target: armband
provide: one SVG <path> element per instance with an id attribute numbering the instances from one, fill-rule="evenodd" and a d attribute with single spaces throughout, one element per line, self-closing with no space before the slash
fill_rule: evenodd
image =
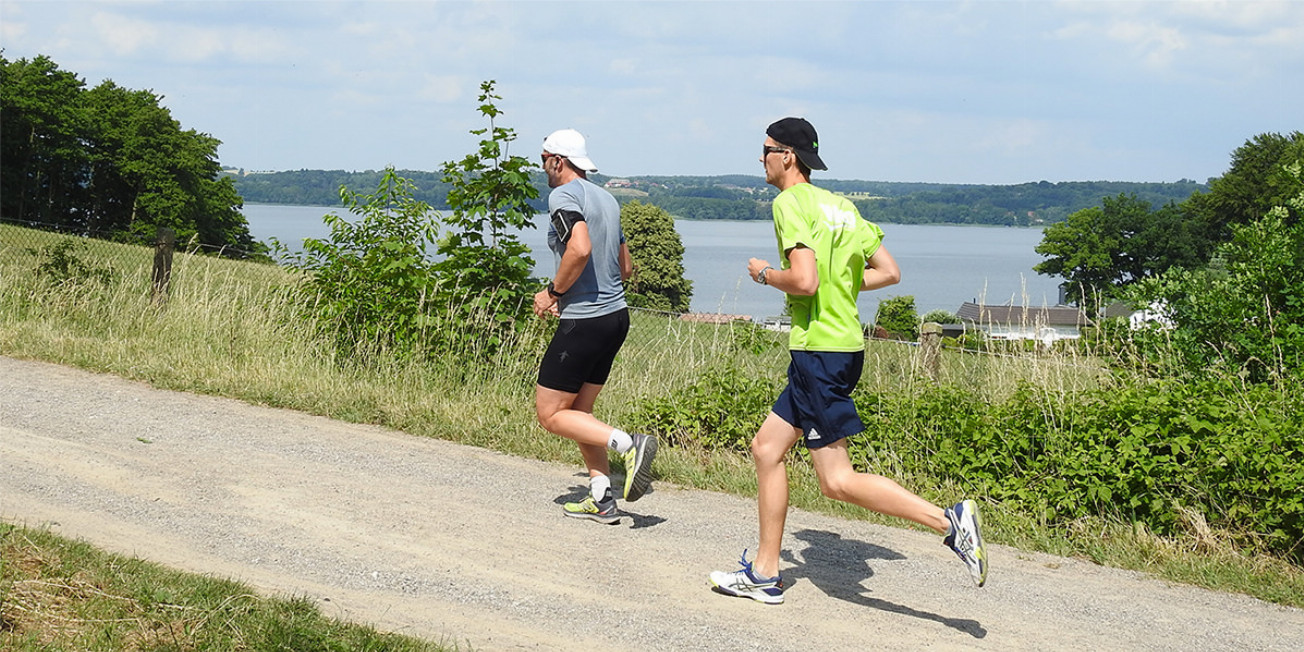
<path id="1" fill-rule="evenodd" d="M 576 211 L 564 209 L 558 209 L 551 214 L 550 219 L 553 228 L 557 235 L 559 241 L 564 244 L 568 243 L 576 223 L 584 221 L 583 215 Z"/>

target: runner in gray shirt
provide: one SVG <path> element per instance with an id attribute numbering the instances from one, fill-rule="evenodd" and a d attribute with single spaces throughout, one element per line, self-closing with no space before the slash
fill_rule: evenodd
<path id="1" fill-rule="evenodd" d="M 560 317 L 559 325 L 541 361 L 536 392 L 536 417 L 544 429 L 577 442 L 590 475 L 590 494 L 584 500 L 563 505 L 565 515 L 610 524 L 618 523 L 621 515 L 611 488 L 608 449 L 622 455 L 626 474 L 622 496 L 629 501 L 638 500 L 649 488 L 657 441 L 651 436 L 627 433 L 595 419 L 593 407 L 629 330 L 629 316 L 622 283 L 632 272 L 632 260 L 620 226 L 620 207 L 610 193 L 587 180 L 587 173 L 598 171 L 587 155 L 585 138 L 576 131 L 567 128 L 550 134 L 543 143 L 542 164 L 550 185 L 548 246 L 554 253 L 556 272 L 546 288 L 534 296 L 534 313 L 541 318 Z"/>

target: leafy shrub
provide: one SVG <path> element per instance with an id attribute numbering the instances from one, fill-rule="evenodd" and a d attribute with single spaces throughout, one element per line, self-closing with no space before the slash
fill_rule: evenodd
<path id="1" fill-rule="evenodd" d="M 910 295 L 887 298 L 879 303 L 874 323 L 876 327 L 886 330 L 893 338 L 913 341 L 918 339 L 920 322 L 916 311 L 914 297 Z"/>
<path id="2" fill-rule="evenodd" d="M 782 387 L 773 379 L 759 379 L 732 366 L 708 369 L 696 381 L 665 396 L 651 398 L 640 403 L 628 417 L 631 427 L 656 435 L 669 444 L 693 448 L 726 449 L 744 452 L 749 450 L 751 438 L 762 423 Z"/>
<path id="3" fill-rule="evenodd" d="M 538 283 L 529 276 L 533 265 L 528 249 L 510 229 L 529 226 L 533 210 L 527 202 L 538 195 L 529 181 L 529 161 L 506 155 L 506 145 L 516 138 L 512 130 L 493 125 L 497 111 L 492 81 L 482 83 L 479 111 L 490 120 L 489 128 L 471 132 L 486 135 L 477 152 L 443 166 L 443 180 L 451 185 L 447 200 L 453 211 L 446 221 L 450 230 L 437 240 L 437 215 L 427 203 L 415 199 L 415 185 L 387 167 L 374 194 L 360 194 L 343 187 L 339 192 L 344 206 L 362 219 L 353 224 L 332 214 L 323 217 L 332 232 L 327 240 L 305 239 L 303 253 L 292 257 L 280 243 L 276 243 L 278 254 L 307 275 L 302 294 L 309 313 L 334 336 L 338 350 L 347 355 L 366 355 L 368 351 L 387 350 L 400 356 L 474 350 L 490 356 L 529 316 L 528 301 Z"/>
<path id="4" fill-rule="evenodd" d="M 445 219 L 451 229 L 441 238 L 437 252 L 444 258 L 432 266 L 438 275 L 437 302 L 444 311 L 465 323 L 479 323 L 480 327 L 443 331 L 442 337 L 461 339 L 460 345 L 479 341 L 496 348 L 507 334 L 531 316 L 531 298 L 542 282 L 531 277 L 533 263 L 529 250 L 512 229 L 533 228 L 534 209 L 529 203 L 539 195 L 529 180 L 530 160 L 508 155 L 507 148 L 516 137 L 514 130 L 494 124 L 501 112 L 495 104 L 494 81 L 482 82 L 478 110 L 489 122 L 488 128 L 470 131 L 483 137 L 477 151 L 458 161 L 445 162 L 442 169 L 442 181 L 451 186 L 446 199 L 453 212 Z"/>
<path id="5" fill-rule="evenodd" d="M 1199 380 L 1126 383 L 1076 394 L 1062 394 L 1024 385 L 1002 403 L 989 403 L 968 387 L 921 385 L 915 394 L 871 391 L 864 384 L 852 395 L 868 430 L 852 440 L 850 451 L 855 467 L 886 475 L 932 481 L 991 499 L 1011 510 L 1040 516 L 1049 526 L 1066 526 L 1085 516 L 1119 517 L 1145 524 L 1150 530 L 1170 536 L 1184 532 L 1192 513 L 1247 546 L 1271 551 L 1304 562 L 1304 386 L 1244 384 L 1234 376 L 1210 376 Z M 782 385 L 781 378 L 762 383 L 731 367 L 711 369 L 691 384 L 635 408 L 634 426 L 659 435 L 672 444 L 745 451 Z"/>
<path id="6" fill-rule="evenodd" d="M 84 258 L 89 249 L 88 244 L 70 236 L 38 250 L 28 249 L 28 253 L 41 259 L 36 269 L 36 275 L 53 286 L 96 284 L 102 287 L 109 285 L 113 279 L 113 271 L 111 267 L 87 262 Z"/>
<path id="7" fill-rule="evenodd" d="M 361 219 L 353 223 L 331 213 L 322 218 L 331 230 L 327 239 L 305 238 L 302 254 L 288 255 L 282 243 L 273 244 L 289 265 L 306 273 L 300 293 L 307 311 L 323 328 L 334 335 L 336 347 L 347 355 L 377 345 L 394 348 L 396 352 L 414 353 L 435 308 L 429 300 L 435 278 L 428 256 L 428 247 L 434 242 L 436 225 L 431 207 L 412 198 L 413 185 L 388 167 L 374 194 L 362 194 L 343 188 L 340 192 L 343 205 Z"/>
<path id="8" fill-rule="evenodd" d="M 1282 392 L 1265 385 L 1240 385 L 1235 379 L 1212 377 L 1197 381 L 1138 383 L 1062 397 L 1024 386 L 1002 404 L 986 405 L 972 392 L 952 387 L 923 388 L 916 396 L 857 395 L 856 399 L 869 428 L 862 445 L 853 446 L 853 459 L 864 468 L 882 468 L 884 456 L 907 472 L 927 472 L 1024 511 L 1042 515 L 1049 524 L 1066 523 L 1087 515 L 1114 515 L 1142 522 L 1158 533 L 1173 534 L 1181 530 L 1180 512 L 1197 512 L 1210 524 L 1243 536 L 1246 543 L 1302 559 L 1304 534 L 1304 386 Z"/>
<path id="9" fill-rule="evenodd" d="M 728 340 L 730 352 L 758 355 L 776 352 L 780 350 L 786 351 L 787 341 L 787 334 L 777 333 L 754 323 L 737 321 L 729 324 L 732 337 Z"/>

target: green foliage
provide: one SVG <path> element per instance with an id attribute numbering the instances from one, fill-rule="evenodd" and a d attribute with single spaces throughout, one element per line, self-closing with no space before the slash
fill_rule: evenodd
<path id="1" fill-rule="evenodd" d="M 9 61 L 0 56 L 0 110 L 4 115 L 0 154 L 5 163 L 0 174 L 0 213 L 8 219 L 27 221 L 47 229 L 67 230 L 130 241 L 153 236 L 161 226 L 173 229 L 180 240 L 236 257 L 265 252 L 253 239 L 240 209 L 243 204 L 230 178 L 223 178 L 215 155 L 220 141 L 206 134 L 183 129 L 152 91 L 129 91 L 108 80 L 89 91 L 73 74 L 59 70 L 49 58 L 42 56 L 32 60 Z"/>
<path id="2" fill-rule="evenodd" d="M 853 446 L 853 457 L 861 468 L 882 468 L 885 451 L 903 468 L 928 470 L 1015 510 L 1039 514 L 1049 525 L 1065 525 L 1088 515 L 1114 515 L 1141 522 L 1157 533 L 1172 534 L 1192 525 L 1192 518 L 1243 536 L 1245 544 L 1304 559 L 1299 545 L 1304 532 L 1304 386 L 1287 393 L 1261 386 L 1243 386 L 1222 376 L 1187 383 L 1169 382 L 1131 384 L 1089 392 L 1065 401 L 1028 386 L 1000 404 L 988 405 L 970 391 L 952 387 L 925 388 L 917 396 L 855 395 L 871 433 L 866 446 Z"/>
<path id="3" fill-rule="evenodd" d="M 749 450 L 751 438 L 762 424 L 781 388 L 776 379 L 759 379 L 737 368 L 725 366 L 708 369 L 690 384 L 663 396 L 656 396 L 641 402 L 625 417 L 631 428 L 656 435 L 669 445 L 693 448 L 722 449 L 744 452 Z"/>
<path id="4" fill-rule="evenodd" d="M 1304 133 L 1296 131 L 1286 136 L 1269 132 L 1255 136 L 1233 152 L 1229 170 L 1220 177 L 1211 181 L 1207 192 L 1192 196 L 1186 204 L 1208 241 L 1220 243 L 1230 239 L 1232 226 L 1249 224 L 1259 220 L 1273 207 L 1286 206 L 1289 199 L 1299 194 L 1302 185 L 1298 175 L 1291 175 L 1287 170 L 1290 165 L 1304 161 Z M 1290 208 L 1285 222 L 1292 223 L 1300 219 L 1301 209 Z"/>
<path id="5" fill-rule="evenodd" d="M 1297 215 L 1304 207 L 1304 163 L 1297 162 L 1284 167 L 1287 175 L 1298 181 L 1299 193 L 1254 222 L 1231 226 L 1232 238 L 1217 250 L 1218 267 L 1166 274 L 1144 284 L 1134 295 L 1136 302 L 1159 299 L 1177 328 L 1170 333 L 1146 334 L 1140 342 L 1149 359 L 1171 350 L 1180 367 L 1196 374 L 1209 367 L 1219 367 L 1241 373 L 1254 382 L 1273 380 L 1289 374 L 1304 375 L 1304 222 L 1290 219 L 1293 210 Z"/>
<path id="6" fill-rule="evenodd" d="M 1066 221 L 1047 227 L 1035 252 L 1049 258 L 1033 267 L 1040 274 L 1063 277 L 1067 282 L 1067 294 L 1070 301 L 1080 304 L 1098 305 L 1118 295 L 1120 289 L 1171 268 L 1190 268 L 1204 264 L 1212 244 L 1198 237 L 1182 208 L 1171 203 L 1155 211 L 1151 211 L 1150 204 L 1131 194 L 1102 199 L 1102 205 L 1073 213 Z"/>
<path id="7" fill-rule="evenodd" d="M 340 194 L 343 205 L 360 220 L 352 223 L 330 212 L 322 218 L 331 230 L 328 239 L 304 239 L 302 254 L 290 254 L 284 246 L 277 242 L 278 253 L 289 265 L 306 272 L 302 293 L 305 305 L 316 320 L 334 335 L 337 349 L 346 354 L 368 350 L 377 345 L 391 347 L 401 354 L 414 353 L 436 308 L 431 299 L 436 278 L 427 251 L 436 239 L 434 213 L 428 205 L 412 198 L 412 184 L 389 168 L 373 194 L 361 194 L 342 187 Z"/>
<path id="8" fill-rule="evenodd" d="M 28 253 L 41 259 L 36 268 L 36 275 L 53 286 L 83 285 L 92 283 L 102 287 L 107 286 L 114 280 L 114 274 L 111 266 L 92 263 L 82 259 L 88 250 L 87 244 L 75 238 L 60 238 L 60 240 L 39 250 L 27 249 Z"/>
<path id="9" fill-rule="evenodd" d="M 684 248 L 671 215 L 657 206 L 633 200 L 621 207 L 621 223 L 634 264 L 634 271 L 627 288 L 629 302 L 632 306 L 668 312 L 688 312 L 692 294 L 692 282 L 684 278 L 683 256 Z"/>
<path id="10" fill-rule="evenodd" d="M 534 210 L 529 202 L 539 196 L 530 182 L 530 162 L 523 157 L 507 155 L 508 146 L 516 137 L 514 130 L 495 125 L 495 119 L 502 113 L 494 103 L 494 81 L 481 83 L 479 112 L 490 122 L 488 127 L 470 132 L 483 137 L 476 152 L 443 165 L 443 181 L 450 186 L 447 201 L 453 212 L 445 221 L 450 228 L 439 240 L 438 253 L 443 258 L 432 267 L 440 275 L 435 299 L 442 309 L 468 323 L 488 316 L 487 333 L 477 329 L 444 334 L 449 337 L 464 337 L 496 345 L 505 331 L 515 328 L 530 315 L 530 299 L 540 283 L 531 277 L 533 265 L 528 248 L 511 229 L 532 228 Z"/>
<path id="11" fill-rule="evenodd" d="M 910 295 L 887 298 L 879 303 L 874 323 L 876 327 L 886 330 L 893 338 L 911 341 L 918 340 L 920 321 L 915 306 L 914 296 Z"/>
<path id="12" fill-rule="evenodd" d="M 1206 524 L 1239 539 L 1242 545 L 1304 561 L 1304 384 L 1297 379 L 1290 386 L 1247 385 L 1231 376 L 1211 376 L 1191 381 L 1125 382 L 1068 396 L 1027 385 L 995 404 L 968 387 L 922 384 L 913 394 L 870 390 L 865 383 L 852 395 L 868 430 L 852 440 L 851 453 L 855 467 L 897 477 L 923 478 L 991 499 L 1005 511 L 1029 514 L 1052 528 L 1067 527 L 1085 517 L 1125 518 L 1163 535 L 1192 533 Z M 691 382 L 665 395 L 641 400 L 626 418 L 632 427 L 656 434 L 674 446 L 745 451 L 782 385 L 781 378 L 757 379 L 734 367 L 713 367 Z"/>
<path id="13" fill-rule="evenodd" d="M 921 323 L 958 324 L 962 321 L 959 316 L 952 312 L 942 309 L 936 309 L 924 314 L 920 319 Z"/>
<path id="14" fill-rule="evenodd" d="M 732 329 L 732 336 L 729 340 L 731 352 L 760 355 L 787 350 L 787 336 L 750 322 L 731 322 L 728 327 Z"/>

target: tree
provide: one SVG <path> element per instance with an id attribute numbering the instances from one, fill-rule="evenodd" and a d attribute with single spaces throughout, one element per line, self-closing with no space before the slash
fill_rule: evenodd
<path id="1" fill-rule="evenodd" d="M 1133 295 L 1136 303 L 1161 301 L 1176 328 L 1162 340 L 1171 342 L 1182 366 L 1193 372 L 1220 366 L 1244 373 L 1248 380 L 1262 382 L 1304 372 L 1304 222 L 1290 218 L 1304 210 L 1304 163 L 1296 162 L 1282 167 L 1283 174 L 1299 183 L 1298 193 L 1253 222 L 1231 225 L 1232 238 L 1217 250 L 1217 264 L 1200 270 L 1170 272 L 1141 285 Z M 1152 346 L 1160 344 L 1142 339 Z"/>
<path id="2" fill-rule="evenodd" d="M 1189 209 L 1202 228 L 1204 237 L 1216 245 L 1227 241 L 1234 225 L 1250 224 L 1259 220 L 1274 207 L 1283 207 L 1287 211 L 1286 220 L 1288 224 L 1300 220 L 1300 209 L 1289 207 L 1288 200 L 1297 195 L 1301 188 L 1299 180 L 1290 176 L 1286 171 L 1288 164 L 1304 161 L 1304 133 L 1296 131 L 1287 136 L 1273 133 L 1259 134 L 1233 152 L 1229 170 L 1220 177 L 1211 181 L 1208 192 L 1194 195 L 1188 200 Z"/>
<path id="3" fill-rule="evenodd" d="M 1049 258 L 1033 267 L 1040 274 L 1064 277 L 1068 285 L 1067 297 L 1077 304 L 1094 303 L 1096 307 L 1118 294 L 1119 289 L 1174 267 L 1193 267 L 1202 265 L 1207 259 L 1209 247 L 1196 233 L 1183 208 L 1171 202 L 1157 211 L 1152 211 L 1149 203 L 1131 195 L 1120 195 L 1114 198 L 1104 197 L 1101 207 L 1088 208 L 1069 215 L 1067 220 L 1047 227 L 1035 252 Z"/>
<path id="4" fill-rule="evenodd" d="M 684 277 L 683 256 L 684 248 L 670 213 L 654 205 L 632 200 L 621 208 L 621 223 L 634 264 L 634 273 L 628 284 L 629 303 L 636 307 L 672 312 L 687 312 L 691 301 L 693 283 Z"/>
<path id="5" fill-rule="evenodd" d="M 459 315 L 467 326 L 488 318 L 488 333 L 473 329 L 464 332 L 472 339 L 482 339 L 492 346 L 498 344 L 501 330 L 515 327 L 530 316 L 530 299 L 540 283 L 531 277 L 533 262 L 528 248 L 511 229 L 533 228 L 534 209 L 529 202 L 539 196 L 530 179 L 530 160 L 508 154 L 508 146 L 516 137 L 514 130 L 496 125 L 494 120 L 502 113 L 495 104 L 494 80 L 481 83 L 479 112 L 490 122 L 486 129 L 472 130 L 472 134 L 483 136 L 477 151 L 458 161 L 448 161 L 443 166 L 442 181 L 450 185 L 447 201 L 453 212 L 445 221 L 450 228 L 440 240 L 437 252 L 444 258 L 433 266 L 439 277 L 438 301 L 448 310 Z"/>
<path id="6" fill-rule="evenodd" d="M 97 119 L 88 134 L 92 166 L 91 185 L 94 201 L 90 217 L 96 229 L 152 236 L 159 227 L 173 228 L 181 241 L 193 239 L 212 248 L 230 247 L 245 251 L 253 250 L 253 239 L 239 210 L 242 204 L 229 178 L 221 178 L 215 152 L 221 142 L 210 136 L 182 128 L 153 92 L 127 90 L 108 80 L 85 94 L 85 106 Z"/>
<path id="7" fill-rule="evenodd" d="M 428 205 L 413 198 L 413 185 L 390 168 L 386 170 L 373 194 L 362 194 L 343 187 L 339 191 L 342 204 L 361 219 L 351 223 L 330 212 L 322 218 L 330 228 L 330 236 L 323 240 L 308 238 L 303 241 L 303 254 L 289 255 L 278 242 L 279 256 L 306 274 L 300 293 L 310 315 L 328 332 L 333 333 L 337 350 L 346 355 L 370 352 L 378 345 L 401 355 L 414 353 L 425 340 L 427 328 L 436 312 L 432 301 L 435 279 L 428 253 L 436 238 L 435 212 Z"/>
<path id="8" fill-rule="evenodd" d="M 183 129 L 152 91 L 128 91 L 108 80 L 88 91 L 73 74 L 61 71 L 44 56 L 12 63 L 0 57 L 2 127 L 0 155 L 4 162 L 0 176 L 0 208 L 5 218 L 25 220 L 82 233 L 140 241 L 141 236 L 152 238 L 159 227 L 170 227 L 182 238 L 236 255 L 259 250 L 240 211 L 242 203 L 229 178 L 223 178 L 215 155 L 220 141 L 205 134 Z"/>
<path id="9" fill-rule="evenodd" d="M 890 337 L 912 341 L 918 339 L 920 322 L 916 309 L 914 297 L 910 295 L 887 298 L 879 303 L 875 320 L 875 327 L 884 329 Z"/>
<path id="10" fill-rule="evenodd" d="M 74 229 L 84 209 L 87 169 L 87 152 L 81 143 L 87 126 L 80 100 L 84 83 L 70 72 L 59 70 L 55 63 L 44 55 L 29 61 L 22 59 L 12 62 L 0 56 L 0 161 L 0 217 Z"/>

